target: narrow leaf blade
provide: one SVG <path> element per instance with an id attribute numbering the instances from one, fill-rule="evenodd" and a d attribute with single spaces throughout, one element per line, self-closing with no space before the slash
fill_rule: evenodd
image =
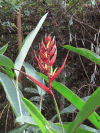
<path id="1" fill-rule="evenodd" d="M 3 54 L 6 50 L 8 46 L 8 44 L 7 44 L 1 48 L 0 49 L 0 54 Z"/>
<path id="2" fill-rule="evenodd" d="M 14 112 L 16 116 L 17 117 L 21 115 L 19 108 L 19 106 L 17 96 L 15 87 L 13 83 L 9 77 L 3 73 L 0 72 L 0 82 L 2 85 L 6 94 L 6 96 L 11 105 Z M 28 115 L 29 117 L 29 114 L 27 110 L 23 104 L 21 101 L 21 103 L 22 111 L 23 115 Z M 19 92 L 22 97 L 23 95 L 19 89 Z"/>
<path id="3" fill-rule="evenodd" d="M 0 54 L 0 65 L 2 66 L 11 67 L 9 68 L 14 68 L 14 64 L 13 63 L 9 58 L 4 55 Z"/>
<path id="4" fill-rule="evenodd" d="M 45 132 L 49 133 L 49 130 L 46 129 L 46 126 L 50 127 L 48 123 L 41 113 L 39 111 L 34 105 L 35 104 L 33 104 L 28 100 L 26 98 L 22 97 L 22 99 L 24 103 L 25 106 L 35 121 L 43 133 L 47 133 Z"/>
<path id="5" fill-rule="evenodd" d="M 63 47 L 67 49 L 77 53 L 87 58 L 100 65 L 100 56 L 93 52 L 87 49 L 83 48 L 76 48 L 69 45 L 64 45 Z"/>
<path id="6" fill-rule="evenodd" d="M 16 69 L 20 70 L 24 61 L 24 60 L 31 45 L 38 32 L 46 18 L 48 13 L 46 13 L 41 19 L 36 27 L 27 37 L 24 41 L 22 45 L 22 47 L 20 51 L 18 56 L 17 57 L 16 61 L 15 62 L 15 69 Z M 15 71 L 17 78 L 19 74 L 19 71 Z"/>
<path id="7" fill-rule="evenodd" d="M 11 68 L 6 67 L 2 66 L 0 66 L 2 70 L 3 69 L 5 72 L 5 73 L 9 75 L 12 80 L 14 78 L 14 74 L 11 69 Z"/>
<path id="8" fill-rule="evenodd" d="M 70 123 L 66 131 L 67 132 L 73 133 L 84 120 L 96 109 L 100 106 L 100 86 L 89 98 L 82 108 L 77 115 L 75 119 L 72 123 Z M 100 126 L 100 122 L 99 125 Z M 98 128 L 100 129 L 100 127 Z"/>

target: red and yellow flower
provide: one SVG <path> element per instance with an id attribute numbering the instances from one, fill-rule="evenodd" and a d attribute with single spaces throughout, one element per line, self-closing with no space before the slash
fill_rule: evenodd
<path id="1" fill-rule="evenodd" d="M 65 64 L 66 60 L 68 56 L 68 54 L 67 54 L 63 64 L 60 69 L 56 72 L 57 68 L 53 71 L 53 67 L 52 66 L 54 63 L 56 59 L 57 53 L 55 41 L 54 38 L 52 41 L 50 35 L 47 37 L 45 34 L 45 45 L 42 39 L 41 46 L 39 45 L 40 54 L 38 59 L 34 50 L 35 57 L 38 63 L 41 70 L 48 76 L 49 82 L 49 88 L 48 88 L 36 80 L 30 76 L 24 73 L 26 75 L 33 80 L 36 84 L 49 93 L 53 96 L 54 96 L 52 92 L 51 86 L 51 82 L 59 75 L 63 68 Z"/>

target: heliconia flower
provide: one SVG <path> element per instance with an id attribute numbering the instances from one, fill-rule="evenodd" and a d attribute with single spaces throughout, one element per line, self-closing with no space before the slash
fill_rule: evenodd
<path id="1" fill-rule="evenodd" d="M 34 52 L 36 59 L 39 65 L 40 69 L 42 69 L 43 72 L 48 76 L 49 82 L 49 91 L 48 91 L 46 87 L 45 90 L 47 90 L 47 92 L 50 92 L 48 93 L 52 92 L 51 86 L 51 82 L 59 75 L 63 68 L 67 59 L 68 55 L 69 54 L 67 54 L 63 64 L 60 69 L 56 72 L 57 68 L 53 71 L 53 67 L 52 66 L 55 62 L 57 54 L 56 46 L 54 38 L 51 42 L 51 38 L 49 34 L 48 38 L 45 33 L 45 42 L 46 44 L 43 43 L 43 41 L 42 39 L 41 46 L 39 45 L 40 54 L 39 56 L 39 60 L 37 57 L 35 51 Z M 40 85 L 41 88 L 44 86 Z M 34 81 L 35 82 L 39 84 L 38 82 Z"/>
<path id="2" fill-rule="evenodd" d="M 50 69 L 50 68 L 54 63 L 56 59 L 56 46 L 54 44 L 54 39 L 52 42 L 51 39 L 50 34 L 47 38 L 45 33 L 45 40 L 46 46 L 43 42 L 43 41 L 42 39 L 41 46 L 39 44 L 40 55 L 39 56 L 39 60 L 37 57 L 35 51 L 34 52 L 35 56 L 40 68 L 42 69 L 45 74 L 46 72 L 46 75 L 49 75 L 47 73 L 49 73 Z"/>
<path id="3" fill-rule="evenodd" d="M 35 79 L 24 72 L 22 72 L 22 73 L 32 80 L 34 82 L 40 87 L 44 90 L 46 91 L 54 97 L 53 92 L 52 94 L 52 90 L 48 90 L 50 89 L 48 88 L 44 85 L 39 82 Z"/>

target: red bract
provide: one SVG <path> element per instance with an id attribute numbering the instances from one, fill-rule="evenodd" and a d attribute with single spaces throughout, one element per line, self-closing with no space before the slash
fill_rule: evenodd
<path id="1" fill-rule="evenodd" d="M 24 72 L 22 73 L 24 74 L 34 82 L 40 87 L 44 90 L 46 91 L 54 97 L 54 96 L 51 90 L 50 90 L 45 86 L 39 82 L 35 79 Z"/>
<path id="2" fill-rule="evenodd" d="M 51 51 L 50 50 L 49 56 L 51 57 L 54 53 L 56 49 L 55 47 L 55 45 Z"/>
<path id="3" fill-rule="evenodd" d="M 39 66 L 44 72 L 44 73 L 48 74 L 47 73 L 43 66 L 38 59 L 35 53 L 35 52 L 34 50 L 35 57 L 39 65 Z"/>
<path id="4" fill-rule="evenodd" d="M 69 54 L 67 54 L 64 62 L 60 69 L 50 78 L 50 82 L 51 82 L 59 75 L 63 68 L 67 59 L 68 55 Z M 68 51 L 68 53 L 69 53 L 69 52 Z"/>
<path id="5" fill-rule="evenodd" d="M 45 50 L 45 44 L 44 46 L 43 39 L 41 45 L 42 45 L 42 49 L 45 53 L 46 48 Z"/>
<path id="6" fill-rule="evenodd" d="M 54 54 L 54 55 L 50 61 L 49 64 L 50 68 L 52 64 L 53 65 L 56 59 L 56 54 Z"/>
<path id="7" fill-rule="evenodd" d="M 51 41 L 51 39 L 50 34 L 47 39 L 46 35 L 45 33 L 45 40 L 46 44 Z"/>
<path id="8" fill-rule="evenodd" d="M 49 45 L 49 48 L 53 47 L 54 43 L 54 41 L 53 39 Z"/>

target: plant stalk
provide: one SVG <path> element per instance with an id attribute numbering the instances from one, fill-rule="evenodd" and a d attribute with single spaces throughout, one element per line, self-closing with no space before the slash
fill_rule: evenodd
<path id="1" fill-rule="evenodd" d="M 60 124 L 62 133 L 64 133 L 64 131 L 61 119 L 59 111 L 55 97 L 53 97 L 54 102 L 58 116 L 58 117 Z"/>
<path id="2" fill-rule="evenodd" d="M 42 89 L 41 89 L 40 102 L 40 107 L 39 108 L 41 114 L 42 103 L 43 97 L 42 93 Z M 37 127 L 36 133 L 38 133 L 38 129 Z"/>

